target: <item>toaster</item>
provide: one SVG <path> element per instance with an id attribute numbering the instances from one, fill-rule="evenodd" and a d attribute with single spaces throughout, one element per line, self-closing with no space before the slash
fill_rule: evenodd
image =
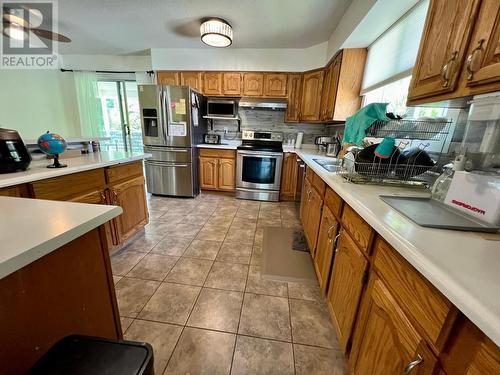
<path id="1" fill-rule="evenodd" d="M 221 139 L 219 134 L 204 134 L 204 143 L 209 144 L 220 144 Z"/>
<path id="2" fill-rule="evenodd" d="M 19 170 L 26 170 L 31 162 L 31 156 L 29 152 L 17 131 L 10 129 L 0 128 L 0 173 L 6 173 L 15 172 Z"/>

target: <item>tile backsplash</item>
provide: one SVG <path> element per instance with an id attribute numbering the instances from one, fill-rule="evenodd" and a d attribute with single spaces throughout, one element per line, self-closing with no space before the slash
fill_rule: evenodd
<path id="1" fill-rule="evenodd" d="M 256 109 L 240 109 L 239 114 L 241 121 L 241 130 L 279 131 L 284 133 L 284 144 L 290 139 L 296 138 L 298 131 L 304 132 L 303 143 L 314 143 L 314 137 L 327 134 L 326 126 L 322 124 L 284 123 L 285 112 L 283 111 Z M 228 128 L 228 133 L 224 135 L 225 139 L 236 139 L 241 138 L 241 133 L 237 133 L 237 125 L 236 121 L 214 120 L 213 124 L 214 132 L 219 134 L 224 133 L 224 129 Z"/>

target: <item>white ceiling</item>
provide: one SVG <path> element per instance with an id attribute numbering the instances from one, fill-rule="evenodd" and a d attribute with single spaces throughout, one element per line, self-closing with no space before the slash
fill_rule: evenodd
<path id="1" fill-rule="evenodd" d="M 200 19 L 209 16 L 216 16 L 226 19 L 234 28 L 234 44 L 229 48 L 304 48 L 327 41 L 352 0 L 84 0 L 63 0 L 59 2 L 59 32 L 71 38 L 73 42 L 69 44 L 61 44 L 59 52 L 63 54 L 138 54 L 150 48 L 210 48 L 203 45 L 199 37 Z"/>

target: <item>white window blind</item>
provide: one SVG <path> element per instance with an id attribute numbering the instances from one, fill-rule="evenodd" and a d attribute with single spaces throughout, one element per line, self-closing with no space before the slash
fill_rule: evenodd
<path id="1" fill-rule="evenodd" d="M 376 40 L 372 45 L 368 47 L 368 53 L 361 92 L 362 94 L 403 77 L 410 75 L 415 62 L 426 17 L 429 0 L 423 0 L 414 7 L 402 17 Z"/>

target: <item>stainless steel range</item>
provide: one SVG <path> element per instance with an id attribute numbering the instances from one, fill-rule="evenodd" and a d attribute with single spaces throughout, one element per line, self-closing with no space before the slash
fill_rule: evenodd
<path id="1" fill-rule="evenodd" d="M 283 133 L 277 132 L 243 131 L 242 138 L 242 145 L 238 147 L 237 152 L 236 198 L 266 201 L 279 201 L 279 196 L 283 156 L 283 150 L 282 145 L 283 137 Z"/>

